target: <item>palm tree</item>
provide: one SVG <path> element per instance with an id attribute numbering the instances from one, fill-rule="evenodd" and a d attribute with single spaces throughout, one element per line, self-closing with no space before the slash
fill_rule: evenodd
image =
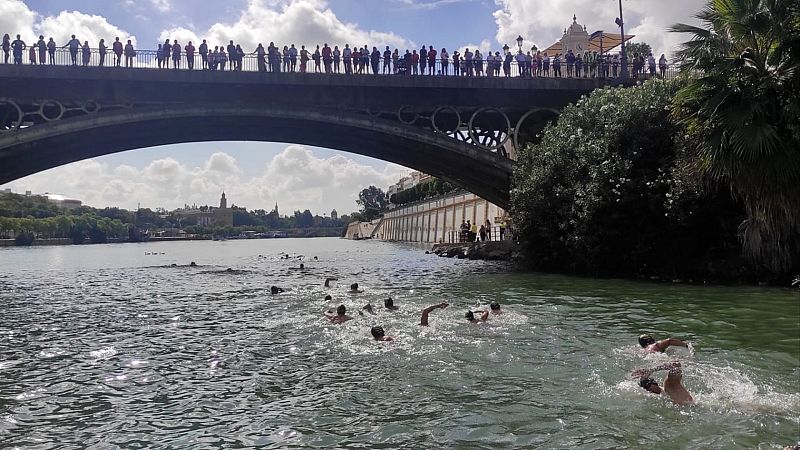
<path id="1" fill-rule="evenodd" d="M 714 182 L 729 186 L 733 195 L 743 202 L 747 217 L 741 228 L 745 253 L 771 270 L 783 273 L 800 264 L 800 51 L 800 8 L 796 0 L 709 0 L 705 8 L 696 15 L 702 26 L 675 24 L 670 31 L 691 35 L 676 56 L 689 82 L 674 98 L 674 115 L 697 141 L 697 169 Z"/>

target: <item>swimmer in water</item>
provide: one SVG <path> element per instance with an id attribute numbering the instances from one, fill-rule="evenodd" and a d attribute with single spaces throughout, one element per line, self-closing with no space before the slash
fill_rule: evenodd
<path id="1" fill-rule="evenodd" d="M 352 283 L 350 286 L 350 293 L 362 293 L 363 291 L 364 290 L 360 290 L 359 287 L 358 283 Z"/>
<path id="2" fill-rule="evenodd" d="M 391 311 L 395 311 L 399 310 L 399 307 L 395 306 L 391 297 L 390 297 L 384 300 L 384 307 L 389 310 Z"/>
<path id="3" fill-rule="evenodd" d="M 490 310 L 492 315 L 499 315 L 503 314 L 503 311 L 501 311 L 500 305 L 498 302 L 494 301 L 490 303 Z"/>
<path id="4" fill-rule="evenodd" d="M 324 284 L 325 287 L 330 287 L 330 282 L 332 281 L 336 281 L 339 279 L 335 277 L 327 277 Z"/>
<path id="5" fill-rule="evenodd" d="M 370 314 L 375 314 L 372 306 L 370 303 L 367 303 L 363 308 L 362 306 L 362 311 L 365 311 L 369 313 Z"/>
<path id="6" fill-rule="evenodd" d="M 305 269 L 305 267 L 303 263 L 302 262 L 299 266 L 300 271 L 301 270 Z"/>
<path id="7" fill-rule="evenodd" d="M 692 404 L 694 401 L 691 395 L 682 385 L 682 370 L 680 362 L 674 362 L 663 364 L 650 369 L 639 369 L 631 373 L 633 377 L 639 378 L 639 386 L 651 393 L 659 395 L 663 393 L 678 405 Z M 664 382 L 663 390 L 651 376 L 653 373 L 662 370 L 669 370 Z"/>
<path id="8" fill-rule="evenodd" d="M 326 318 L 333 324 L 342 324 L 352 319 L 352 317 L 346 315 L 346 307 L 343 305 L 338 305 L 335 316 L 330 310 L 325 313 Z"/>
<path id="9" fill-rule="evenodd" d="M 274 295 L 284 292 L 284 289 L 276 286 L 271 286 L 271 294 Z"/>
<path id="10" fill-rule="evenodd" d="M 442 303 L 430 306 L 422 310 L 421 316 L 421 320 L 420 325 L 423 326 L 429 326 L 429 314 L 433 311 L 437 309 L 445 309 L 448 305 L 447 301 Z"/>
<path id="11" fill-rule="evenodd" d="M 644 348 L 646 352 L 653 353 L 664 352 L 669 346 L 677 346 L 688 347 L 689 346 L 688 342 L 674 338 L 665 339 L 657 342 L 650 334 L 642 334 L 638 339 L 640 345 Z"/>
<path id="12" fill-rule="evenodd" d="M 484 310 L 472 311 L 470 310 L 465 313 L 465 318 L 471 323 L 476 324 L 488 321 L 487 320 L 489 315 L 489 311 Z M 475 313 L 481 313 L 481 318 L 475 318 Z"/>
<path id="13" fill-rule="evenodd" d="M 332 296 L 330 295 L 326 295 L 324 298 L 324 300 L 328 301 L 332 300 Z"/>
<path id="14" fill-rule="evenodd" d="M 390 336 L 386 336 L 384 329 L 380 326 L 375 326 L 371 328 L 371 333 L 373 337 L 376 341 L 395 341 L 394 337 Z"/>

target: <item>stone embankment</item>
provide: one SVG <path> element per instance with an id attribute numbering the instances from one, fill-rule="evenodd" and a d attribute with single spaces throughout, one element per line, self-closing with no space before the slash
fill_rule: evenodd
<path id="1" fill-rule="evenodd" d="M 459 259 L 482 260 L 491 260 L 510 261 L 516 259 L 520 256 L 519 247 L 515 241 L 489 241 L 488 242 L 435 244 L 429 253 L 435 254 L 441 257 L 454 257 Z"/>

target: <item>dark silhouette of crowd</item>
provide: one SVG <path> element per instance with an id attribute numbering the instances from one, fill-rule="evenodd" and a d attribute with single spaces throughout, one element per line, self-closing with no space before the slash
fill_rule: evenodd
<path id="1" fill-rule="evenodd" d="M 29 49 L 29 64 L 104 66 L 109 49 L 113 55 L 115 67 L 121 67 L 124 55 L 125 67 L 150 67 L 194 70 L 199 56 L 199 69 L 213 71 L 243 71 L 302 73 L 396 75 L 486 77 L 510 77 L 537 78 L 541 77 L 598 78 L 617 78 L 620 74 L 621 59 L 619 54 L 591 52 L 576 54 L 571 51 L 550 55 L 533 47 L 527 53 L 520 48 L 516 54 L 505 45 L 501 51 L 483 53 L 479 50 L 464 49 L 463 54 L 456 50 L 451 53 L 445 48 L 438 50 L 431 45 L 402 52 L 387 45 L 382 51 L 377 47 L 323 44 L 311 49 L 301 44 L 299 50 L 295 44 L 279 46 L 272 42 L 265 48 L 260 42 L 253 51 L 247 51 L 230 39 L 227 45 L 214 45 L 213 50 L 204 38 L 197 48 L 191 40 L 183 46 L 177 39 L 167 39 L 154 50 L 142 51 L 137 59 L 137 51 L 129 39 L 124 45 L 117 36 L 110 49 L 102 38 L 95 49 L 85 39 L 82 43 L 74 34 L 64 46 L 58 47 L 52 37 L 46 43 L 43 36 L 29 46 L 17 35 L 13 42 L 7 33 L 3 38 L 4 63 L 9 64 L 9 55 L 13 56 L 13 64 L 24 64 L 24 50 Z M 668 62 L 663 54 L 657 64 L 653 55 L 636 54 L 631 57 L 630 72 L 634 78 L 667 76 Z M 56 56 L 63 48 L 69 53 L 69 63 Z"/>

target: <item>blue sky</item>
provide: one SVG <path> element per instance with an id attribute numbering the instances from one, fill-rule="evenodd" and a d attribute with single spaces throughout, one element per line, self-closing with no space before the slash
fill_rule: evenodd
<path id="1" fill-rule="evenodd" d="M 600 29 L 615 31 L 614 18 L 618 15 L 617 0 L 230 0 L 219 5 L 193 0 L 74 0 L 69 2 L 34 0 L 0 0 L 0 32 L 19 33 L 27 40 L 40 33 L 64 43 L 72 32 L 93 43 L 100 38 L 134 38 L 138 48 L 152 48 L 166 37 L 185 41 L 207 38 L 212 45 L 232 39 L 252 48 L 259 42 L 285 44 L 349 43 L 414 48 L 424 44 L 451 49 L 467 46 L 496 51 L 522 34 L 528 45 L 548 46 L 559 39 L 575 13 L 590 32 Z M 116 154 L 57 168 L 1 186 L 16 191 L 53 192 L 77 198 L 94 207 L 119 206 L 133 209 L 137 203 L 151 207 L 178 208 L 186 203 L 214 204 L 223 188 L 232 202 L 254 209 L 271 207 L 277 200 L 285 211 L 308 208 L 321 214 L 335 208 L 341 213 L 358 209 L 355 200 L 360 189 L 374 183 L 383 189 L 410 170 L 361 156 L 325 149 L 278 143 L 214 143 L 171 145 Z M 626 0 L 626 31 L 651 44 L 657 53 L 673 51 L 681 38 L 664 30 L 674 22 L 687 22 L 702 3 L 698 0 Z"/>

